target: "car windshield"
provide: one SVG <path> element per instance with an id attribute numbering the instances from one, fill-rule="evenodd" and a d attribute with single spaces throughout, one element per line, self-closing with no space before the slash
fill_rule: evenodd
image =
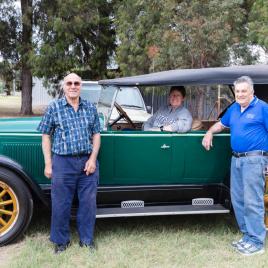
<path id="1" fill-rule="evenodd" d="M 127 107 L 135 108 L 139 108 L 144 109 L 144 103 L 138 88 L 130 87 L 121 87 L 117 94 L 116 101 L 119 105 Z"/>
<path id="2" fill-rule="evenodd" d="M 100 97 L 101 87 L 100 85 L 96 84 L 89 84 L 83 83 L 82 86 L 81 94 L 81 98 L 84 99 L 88 100 L 96 105 L 97 105 L 98 102 Z"/>
<path id="3" fill-rule="evenodd" d="M 100 120 L 101 128 L 102 130 L 106 130 L 107 128 L 108 123 L 112 110 L 112 106 L 114 103 L 115 98 L 118 92 L 117 87 L 113 86 L 104 86 L 100 92 L 100 95 L 97 108 Z"/>
<path id="4" fill-rule="evenodd" d="M 141 95 L 137 87 L 121 87 L 117 95 L 116 101 L 120 106 L 135 108 L 144 109 L 144 103 Z M 101 86 L 97 84 L 91 84 L 83 83 L 81 93 L 81 98 L 89 100 L 92 103 L 97 104 L 100 98 Z"/>

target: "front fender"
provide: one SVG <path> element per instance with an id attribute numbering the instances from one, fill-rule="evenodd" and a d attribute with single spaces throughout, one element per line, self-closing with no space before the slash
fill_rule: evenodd
<path id="1" fill-rule="evenodd" d="M 44 194 L 42 190 L 38 184 L 25 172 L 23 168 L 19 163 L 8 157 L 3 155 L 0 155 L 0 167 L 2 167 L 6 168 L 15 173 L 19 176 L 30 189 L 40 200 L 42 203 L 48 207 L 49 207 L 49 203 Z"/>

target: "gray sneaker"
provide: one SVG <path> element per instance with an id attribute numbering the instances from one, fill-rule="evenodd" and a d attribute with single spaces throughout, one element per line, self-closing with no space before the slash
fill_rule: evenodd
<path id="1" fill-rule="evenodd" d="M 265 251 L 264 247 L 259 248 L 254 245 L 250 243 L 244 243 L 242 247 L 239 247 L 235 250 L 241 254 L 245 256 L 259 255 L 264 253 Z"/>
<path id="2" fill-rule="evenodd" d="M 231 244 L 231 246 L 235 249 L 243 247 L 243 244 L 247 243 L 242 239 L 244 238 L 242 238 L 238 241 L 233 241 Z"/>

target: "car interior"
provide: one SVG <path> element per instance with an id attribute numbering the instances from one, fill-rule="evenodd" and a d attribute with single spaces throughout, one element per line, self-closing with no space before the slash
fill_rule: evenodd
<path id="1" fill-rule="evenodd" d="M 233 101 L 233 96 L 232 87 L 226 86 L 222 86 L 224 87 L 223 92 L 227 92 L 229 96 L 229 102 L 224 101 L 224 99 L 221 103 L 221 108 L 218 112 L 214 109 L 217 105 L 217 101 L 220 101 L 217 98 L 212 108 L 216 111 L 209 111 L 208 114 L 201 119 L 195 116 L 190 107 L 186 106 L 193 115 L 193 119 L 191 131 L 205 131 L 209 129 L 213 124 L 217 122 L 219 118 L 223 115 L 228 107 Z M 115 101 L 114 105 L 119 115 L 116 119 L 109 122 L 108 130 L 117 131 L 141 131 L 143 128 L 143 122 L 133 122 L 127 113 L 121 105 L 116 102 Z M 214 117 L 210 118 L 211 113 L 214 112 Z M 168 91 L 168 86 L 167 91 Z M 167 98 L 168 94 L 166 97 Z"/>

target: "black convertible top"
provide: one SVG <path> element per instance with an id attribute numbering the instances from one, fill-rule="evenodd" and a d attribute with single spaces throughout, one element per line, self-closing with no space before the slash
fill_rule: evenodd
<path id="1" fill-rule="evenodd" d="M 98 83 L 102 85 L 134 86 L 147 86 L 166 85 L 170 86 L 175 85 L 201 85 L 218 84 L 222 84 L 231 85 L 238 77 L 246 75 L 252 77 L 254 84 L 268 84 L 268 65 L 246 65 L 244 66 L 216 67 L 212 68 L 192 69 L 178 69 L 153 73 L 142 75 L 127 77 L 105 80 L 100 80 Z"/>

